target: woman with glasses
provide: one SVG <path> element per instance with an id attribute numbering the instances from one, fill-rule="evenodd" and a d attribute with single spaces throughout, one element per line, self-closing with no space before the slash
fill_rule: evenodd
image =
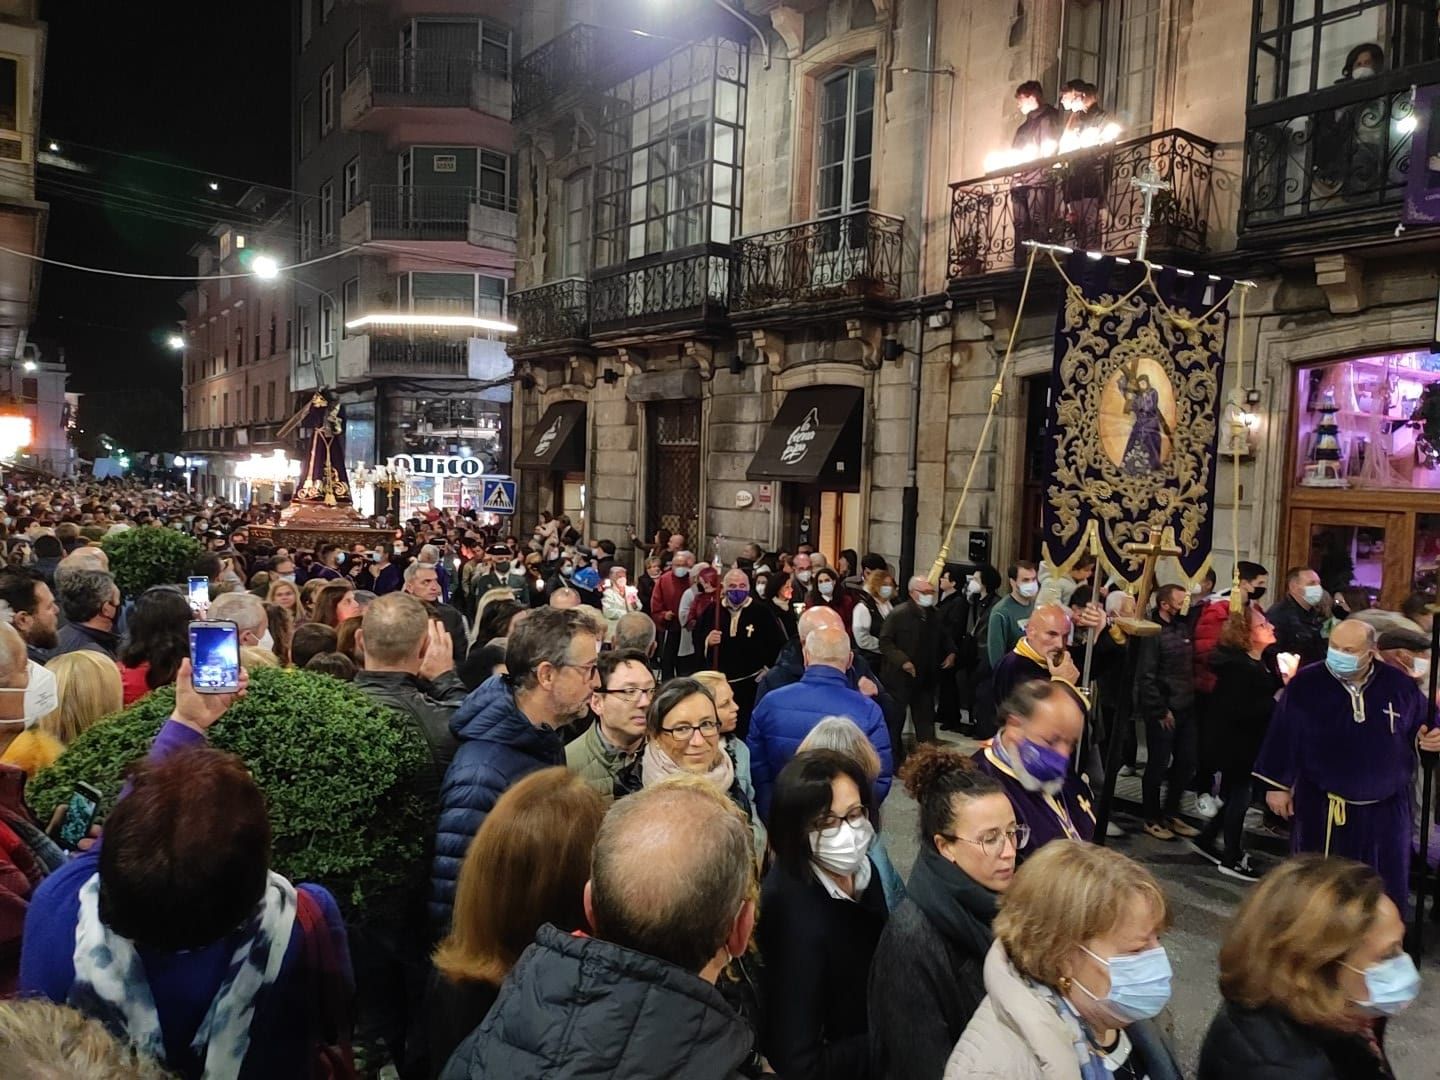
<path id="1" fill-rule="evenodd" d="M 967 757 L 953 750 L 925 744 L 910 754 L 901 770 L 901 780 L 919 808 L 920 849 L 907 886 L 906 900 L 895 910 L 881 938 L 869 979 L 870 1038 L 878 1076 L 895 1080 L 940 1080 L 948 1057 L 986 994 L 982 969 L 993 940 L 991 928 L 1000 895 L 1007 890 L 1015 871 L 1016 850 L 1028 840 L 1029 827 L 1018 823 L 1008 798 L 996 780 L 978 771 Z"/>
<path id="2" fill-rule="evenodd" d="M 738 777 L 734 760 L 721 745 L 721 725 L 714 698 L 705 685 L 693 678 L 678 678 L 665 683 L 654 697 L 647 714 L 646 742 L 641 763 L 642 786 L 647 788 L 675 777 L 687 775 L 703 777 L 731 799 L 745 814 L 750 823 L 758 863 L 763 862 L 767 844 L 766 830 L 755 811 L 753 799 L 746 794 Z"/>
<path id="3" fill-rule="evenodd" d="M 853 759 L 829 749 L 798 752 L 777 776 L 772 799 L 770 825 L 775 862 L 763 883 L 758 939 L 764 963 L 763 982 L 769 1022 L 763 1037 L 764 1053 L 778 1074 L 790 1080 L 857 1080 L 871 1076 L 866 988 L 872 961 L 888 917 L 884 891 L 868 852 L 875 838 L 871 786 L 860 766 Z"/>
<path id="4" fill-rule="evenodd" d="M 751 761 L 749 749 L 745 742 L 737 737 L 737 732 L 740 708 L 727 676 L 723 672 L 706 670 L 695 673 L 694 679 L 709 691 L 714 701 L 716 712 L 720 725 L 720 745 L 734 763 L 737 780 L 751 807 L 755 806 L 755 792 L 751 774 Z"/>

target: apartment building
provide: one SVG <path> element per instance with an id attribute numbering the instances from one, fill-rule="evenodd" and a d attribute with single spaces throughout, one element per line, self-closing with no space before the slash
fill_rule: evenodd
<path id="1" fill-rule="evenodd" d="M 255 258 L 264 255 L 283 265 L 293 260 L 294 247 L 289 238 L 290 203 L 267 189 L 253 188 L 239 200 L 233 218 L 213 225 L 207 239 L 191 247 L 196 276 L 208 277 L 180 299 L 184 315 L 177 345 L 183 389 L 182 449 L 196 491 L 240 503 L 276 501 L 290 490 L 300 467 L 292 448 L 277 438 L 277 431 L 294 411 L 290 389 L 294 332 L 292 287 L 284 275 L 272 281 L 245 275 L 252 271 Z"/>
<path id="2" fill-rule="evenodd" d="M 1031 235 L 1113 254 L 1135 254 L 1144 204 L 1133 178 L 1151 170 L 1170 186 L 1155 202 L 1149 258 L 1254 280 L 1242 336 L 1233 324 L 1225 395 L 1242 380 L 1248 419 L 1237 507 L 1226 460 L 1217 479 L 1216 564 L 1228 573 L 1232 514 L 1240 514 L 1241 551 L 1277 567 L 1308 562 L 1388 600 L 1434 583 L 1440 516 L 1427 512 L 1440 477 L 1435 451 L 1410 417 L 1440 369 L 1436 346 L 1436 229 L 1401 222 L 1416 123 L 1412 94 L 1440 81 L 1435 0 L 1358 0 L 1335 10 L 1254 0 L 1040 0 L 1020 6 L 977 0 L 749 0 L 738 20 L 711 0 L 676 1 L 657 16 L 655 4 L 576 2 L 523 15 L 515 96 L 521 199 L 513 353 L 523 389 L 515 406 L 526 509 L 574 509 L 584 490 L 596 534 L 679 527 L 730 555 L 741 540 L 869 549 L 923 570 L 934 556 L 975 452 L 1022 283 L 1012 191 L 1042 169 L 1055 189 Z M 1059 278 L 1047 264 L 1037 271 L 999 410 L 951 555 L 1037 556 L 1047 391 Z M 1021 119 L 1013 91 L 1033 78 L 1053 103 L 1069 79 L 1091 82 L 1115 126 L 1082 160 L 1102 179 L 1082 213 L 1066 198 L 1065 177 L 1079 157 L 997 166 Z M 1322 404 L 1338 403 L 1344 486 L 1306 483 Z M 1415 166 L 1426 166 L 1439 147 L 1416 147 Z"/>
<path id="3" fill-rule="evenodd" d="M 382 464 L 395 455 L 415 453 L 480 459 L 483 473 L 504 471 L 510 456 L 511 364 L 497 331 L 483 323 L 506 318 L 514 269 L 516 192 L 511 120 L 514 7 L 498 0 L 296 0 L 293 60 L 295 107 L 292 185 L 299 193 L 291 217 L 300 263 L 315 261 L 295 274 L 295 389 L 338 388 L 347 424 L 347 457 L 351 463 Z M 456 504 L 462 493 L 444 488 L 412 495 Z"/>

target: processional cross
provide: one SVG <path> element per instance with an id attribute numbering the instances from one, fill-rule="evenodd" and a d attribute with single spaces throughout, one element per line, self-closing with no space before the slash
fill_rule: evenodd
<path id="1" fill-rule="evenodd" d="M 1157 194 L 1171 189 L 1171 184 L 1161 178 L 1150 162 L 1146 162 L 1131 180 L 1131 184 L 1142 192 L 1144 203 L 1138 239 L 1136 261 L 1143 263 L 1146 259 L 1150 227 L 1152 223 L 1153 202 Z"/>
<path id="2" fill-rule="evenodd" d="M 1126 632 L 1138 636 L 1147 636 L 1160 630 L 1157 625 L 1143 618 L 1151 592 L 1154 588 L 1156 565 L 1161 557 L 1180 557 L 1185 551 L 1176 544 L 1172 527 L 1160 529 L 1153 526 L 1148 529 L 1146 542 L 1128 542 L 1121 549 L 1126 556 L 1143 559 L 1144 564 L 1140 581 L 1137 602 L 1138 617 L 1134 620 L 1116 620 Z"/>

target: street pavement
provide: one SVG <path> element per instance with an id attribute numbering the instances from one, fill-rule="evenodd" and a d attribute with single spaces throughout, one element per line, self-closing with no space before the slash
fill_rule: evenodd
<path id="1" fill-rule="evenodd" d="M 1180 840 L 1161 842 L 1141 833 L 1139 820 L 1124 812 L 1125 799 L 1139 800 L 1139 781 L 1135 778 L 1121 778 L 1116 821 L 1128 835 L 1109 844 L 1147 866 L 1165 889 L 1173 924 L 1163 939 L 1175 973 L 1172 1002 L 1168 1017 L 1173 1047 L 1187 1076 L 1193 1076 L 1204 1035 L 1220 1001 L 1217 982 L 1219 950 L 1229 919 L 1251 885 L 1224 876 Z M 1385 1043 L 1398 1080 L 1440 1080 L 1440 1058 L 1433 1036 L 1440 1027 L 1440 927 L 1427 926 L 1428 951 L 1421 966 L 1424 982 L 1418 1002 L 1390 1024 Z M 919 847 L 917 807 L 897 781 L 882 808 L 882 831 L 891 858 L 902 875 L 907 877 Z M 961 737 L 943 734 L 960 749 L 971 750 L 978 744 Z M 1252 860 L 1260 870 L 1274 863 L 1274 858 L 1252 853 Z"/>

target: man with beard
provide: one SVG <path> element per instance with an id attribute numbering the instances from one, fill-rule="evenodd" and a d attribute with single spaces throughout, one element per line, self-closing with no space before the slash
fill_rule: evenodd
<path id="1" fill-rule="evenodd" d="M 11 624 L 25 642 L 29 660 L 43 664 L 57 646 L 59 607 L 50 587 L 39 574 L 20 568 L 10 568 L 0 573 L 0 600 L 7 604 L 12 613 Z"/>

